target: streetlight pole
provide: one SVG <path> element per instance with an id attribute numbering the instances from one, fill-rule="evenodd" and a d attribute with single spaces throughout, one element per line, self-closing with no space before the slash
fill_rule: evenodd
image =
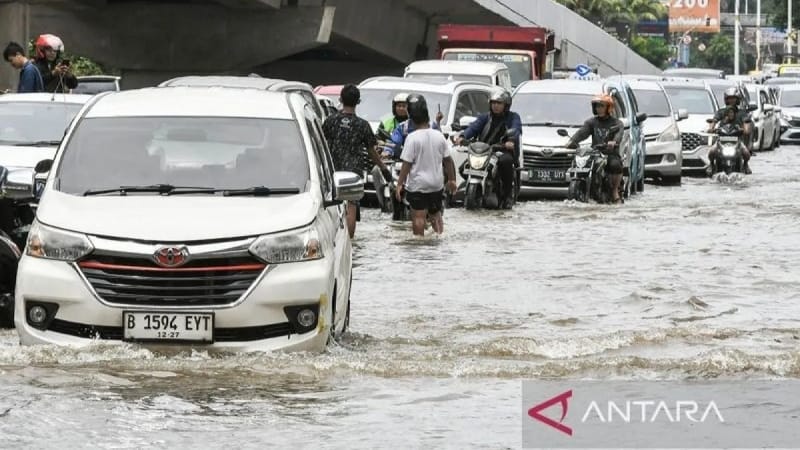
<path id="1" fill-rule="evenodd" d="M 792 43 L 791 39 L 792 27 L 792 0 L 788 0 L 788 13 L 787 36 L 787 53 L 790 54 L 792 53 Z"/>
<path id="2" fill-rule="evenodd" d="M 735 76 L 740 74 L 739 70 L 740 38 L 740 15 L 740 0 L 735 0 L 735 39 L 734 72 Z"/>
<path id="3" fill-rule="evenodd" d="M 757 22 L 756 33 L 756 50 L 757 54 L 756 59 L 756 65 L 755 70 L 761 70 L 761 0 L 757 0 L 757 7 L 756 18 Z"/>

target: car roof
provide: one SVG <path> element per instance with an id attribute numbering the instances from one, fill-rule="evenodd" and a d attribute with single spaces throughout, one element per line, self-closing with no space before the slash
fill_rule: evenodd
<path id="1" fill-rule="evenodd" d="M 628 80 L 628 83 L 632 90 L 636 90 L 663 91 L 663 89 L 659 82 L 654 81 L 642 80 Z"/>
<path id="2" fill-rule="evenodd" d="M 545 80 L 540 80 L 526 81 L 519 85 L 514 94 L 529 93 L 564 93 L 587 94 L 598 94 L 602 92 L 604 86 L 610 82 L 613 83 L 617 80 L 580 80 L 558 79 L 549 79 Z"/>
<path id="3" fill-rule="evenodd" d="M 717 69 L 693 68 L 670 68 L 663 71 L 662 74 L 684 73 L 691 74 L 719 74 L 725 72 Z"/>
<path id="4" fill-rule="evenodd" d="M 87 76 L 79 76 L 76 78 L 80 81 L 117 81 L 122 78 L 118 76 L 108 75 L 89 75 Z"/>
<path id="5" fill-rule="evenodd" d="M 42 93 L 24 93 L 20 94 L 12 93 L 10 94 L 0 95 L 0 102 L 27 102 L 46 103 L 50 102 L 57 103 L 59 102 L 75 104 L 84 104 L 93 97 L 92 95 L 78 94 L 64 94 Z"/>
<path id="6" fill-rule="evenodd" d="M 784 85 L 781 85 L 781 91 L 796 91 L 800 90 L 800 84 L 788 84 Z"/>
<path id="7" fill-rule="evenodd" d="M 661 82 L 660 84 L 665 87 L 684 87 L 688 89 L 705 90 L 709 90 L 708 84 L 704 82 L 706 80 L 696 79 L 691 80 L 669 80 Z"/>
<path id="8" fill-rule="evenodd" d="M 465 74 L 484 75 L 489 76 L 493 75 L 500 70 L 507 70 L 507 66 L 503 63 L 486 61 L 486 62 L 461 61 L 455 60 L 421 60 L 412 62 L 405 68 L 405 72 L 420 73 L 440 73 Z"/>
<path id="9" fill-rule="evenodd" d="M 157 87 L 101 94 L 86 113 L 86 117 L 123 117 L 127 116 L 150 117 L 167 116 L 190 117 L 233 117 L 293 119 L 293 113 L 288 101 L 288 94 L 281 92 L 259 91 L 213 87 L 172 87 L 167 89 Z"/>
<path id="10" fill-rule="evenodd" d="M 238 88 L 266 90 L 271 90 L 275 91 L 287 88 L 304 88 L 310 91 L 314 91 L 307 83 L 277 79 L 264 78 L 256 75 L 257 76 L 187 76 L 174 78 L 161 83 L 158 87 L 192 86 Z"/>
<path id="11" fill-rule="evenodd" d="M 374 77 L 363 81 L 358 85 L 359 89 L 385 89 L 407 91 L 416 91 L 442 93 L 451 93 L 457 88 L 464 85 L 473 86 L 490 87 L 489 85 L 476 82 L 463 81 L 440 80 L 407 78 L 395 77 Z"/>

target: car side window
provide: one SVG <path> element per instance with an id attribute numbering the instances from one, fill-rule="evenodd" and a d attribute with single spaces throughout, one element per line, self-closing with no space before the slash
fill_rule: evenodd
<path id="1" fill-rule="evenodd" d="M 763 105 L 771 103 L 766 93 L 763 90 L 759 92 L 759 95 L 761 100 L 761 104 Z"/>
<path id="2" fill-rule="evenodd" d="M 472 101 L 470 97 L 469 92 L 463 91 L 458 94 L 454 120 L 457 124 L 463 116 L 474 116 L 476 115 L 473 109 Z"/>
<path id="3" fill-rule="evenodd" d="M 314 95 L 309 92 L 304 90 L 299 89 L 295 90 L 289 91 L 300 94 L 308 103 L 313 109 L 313 111 L 317 117 L 321 118 L 324 117 L 324 113 L 322 112 L 321 107 L 318 102 Z"/>
<path id="4" fill-rule="evenodd" d="M 488 92 L 478 91 L 474 91 L 470 93 L 474 107 L 475 116 L 485 113 L 489 111 L 489 100 L 490 96 Z"/>
<path id="5" fill-rule="evenodd" d="M 306 125 L 310 136 L 315 157 L 316 169 L 318 171 L 323 197 L 327 199 L 332 189 L 332 183 L 330 170 L 327 166 L 328 161 L 326 156 L 327 150 L 319 132 L 319 126 L 315 123 L 316 121 L 306 117 Z"/>

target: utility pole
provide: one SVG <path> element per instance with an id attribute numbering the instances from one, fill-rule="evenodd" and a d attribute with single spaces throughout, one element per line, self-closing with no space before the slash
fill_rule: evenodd
<path id="1" fill-rule="evenodd" d="M 735 0 L 735 38 L 734 72 L 735 76 L 740 74 L 739 68 L 740 50 L 740 0 Z"/>
<path id="2" fill-rule="evenodd" d="M 756 65 L 755 70 L 761 70 L 762 63 L 761 62 L 761 0 L 757 0 L 757 7 L 756 18 L 757 22 L 756 35 L 756 53 L 757 51 L 756 60 Z"/>
<path id="3" fill-rule="evenodd" d="M 787 53 L 790 54 L 792 53 L 792 45 L 791 34 L 793 30 L 792 27 L 792 0 L 788 0 L 788 13 L 787 36 Z"/>

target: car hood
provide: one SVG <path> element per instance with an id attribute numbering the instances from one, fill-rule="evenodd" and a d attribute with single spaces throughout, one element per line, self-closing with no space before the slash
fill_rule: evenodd
<path id="1" fill-rule="evenodd" d="M 0 145 L 0 165 L 9 168 L 34 168 L 39 161 L 47 159 L 53 159 L 57 149 L 56 147 L 36 147 L 14 146 Z"/>
<path id="2" fill-rule="evenodd" d="M 645 135 L 655 135 L 659 134 L 663 132 L 673 123 L 673 119 L 669 117 L 648 117 L 646 121 L 643 124 L 643 130 Z"/>
<path id="3" fill-rule="evenodd" d="M 709 124 L 705 121 L 710 118 L 713 118 L 713 115 L 699 114 L 690 114 L 688 118 L 679 122 L 678 123 L 678 127 L 681 133 L 698 133 L 707 132 Z"/>
<path id="4" fill-rule="evenodd" d="M 782 107 L 781 112 L 783 114 L 788 115 L 794 117 L 800 117 L 800 107 Z"/>
<path id="5" fill-rule="evenodd" d="M 319 206 L 319 198 L 309 193 L 279 197 L 237 197 L 176 195 L 172 196 L 140 195 L 119 196 L 111 195 L 85 197 L 66 194 L 55 190 L 47 190 L 43 196 L 37 212 L 37 218 L 41 223 L 63 229 L 92 235 L 146 241 L 171 242 L 185 242 L 255 236 L 287 230 L 307 225 L 315 219 Z"/>
<path id="6" fill-rule="evenodd" d="M 564 147 L 569 139 L 556 134 L 558 129 L 565 128 L 571 136 L 578 130 L 578 127 L 572 127 L 524 126 L 523 129 L 521 140 L 523 146 L 552 147 Z M 584 142 L 590 142 L 592 138 L 587 138 Z"/>

